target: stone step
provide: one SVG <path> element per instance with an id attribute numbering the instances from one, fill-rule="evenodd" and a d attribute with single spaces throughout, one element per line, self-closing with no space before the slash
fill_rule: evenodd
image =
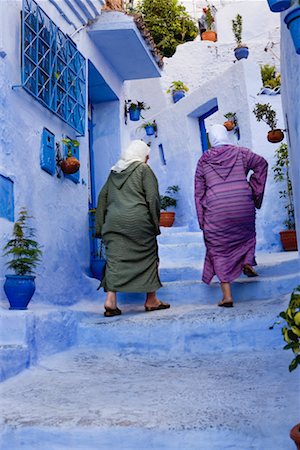
<path id="1" fill-rule="evenodd" d="M 186 232 L 169 233 L 167 232 L 162 234 L 158 236 L 158 239 L 159 245 L 171 244 L 190 243 L 203 243 L 203 233 L 201 232 L 192 232 L 184 231 Z"/>
<path id="2" fill-rule="evenodd" d="M 190 261 L 198 261 L 204 257 L 205 253 L 205 247 L 203 243 L 190 242 L 190 243 L 169 244 L 159 245 L 159 257 L 162 261 L 167 262 L 174 262 L 176 259 L 179 267 L 181 263 L 185 264 Z"/>

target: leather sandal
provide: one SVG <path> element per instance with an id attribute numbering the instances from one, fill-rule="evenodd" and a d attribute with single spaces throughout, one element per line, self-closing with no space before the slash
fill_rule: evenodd
<path id="1" fill-rule="evenodd" d="M 170 308 L 170 304 L 166 303 L 160 301 L 160 302 L 157 306 L 153 306 L 151 307 L 145 306 L 145 311 L 148 312 L 153 311 L 166 309 Z"/>
<path id="2" fill-rule="evenodd" d="M 255 277 L 259 276 L 257 272 L 253 269 L 253 267 L 249 265 L 245 265 L 243 268 L 243 273 L 248 277 Z"/>
<path id="3" fill-rule="evenodd" d="M 223 307 L 228 308 L 233 307 L 233 301 L 226 301 L 222 300 L 222 301 L 218 303 L 219 308 L 220 307 Z"/>
<path id="4" fill-rule="evenodd" d="M 106 317 L 110 317 L 117 316 L 122 314 L 122 312 L 117 306 L 115 309 L 107 307 L 103 307 L 105 308 L 104 316 Z"/>

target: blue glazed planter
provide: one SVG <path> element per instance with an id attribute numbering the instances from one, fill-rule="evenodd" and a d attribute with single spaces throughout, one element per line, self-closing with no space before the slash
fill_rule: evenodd
<path id="1" fill-rule="evenodd" d="M 178 101 L 184 97 L 185 97 L 185 91 L 183 90 L 176 90 L 178 91 L 173 91 L 173 93 L 172 94 L 174 103 L 178 102 Z"/>
<path id="2" fill-rule="evenodd" d="M 291 6 L 291 1 L 289 0 L 268 0 L 268 3 L 271 11 L 274 12 L 279 12 L 283 11 L 287 9 Z"/>
<path id="3" fill-rule="evenodd" d="M 27 306 L 33 295 L 35 291 L 35 276 L 28 275 L 26 276 L 10 275 L 6 275 L 6 280 L 4 284 L 4 290 L 9 301 L 11 310 L 26 310 Z"/>
<path id="4" fill-rule="evenodd" d="M 105 259 L 92 259 L 90 263 L 90 268 L 93 278 L 95 278 L 99 280 L 100 281 L 102 281 L 104 274 L 104 272 L 106 261 Z"/>
<path id="5" fill-rule="evenodd" d="M 294 9 L 289 13 L 288 13 L 284 20 L 287 26 L 290 31 L 292 39 L 294 43 L 295 49 L 297 54 L 300 54 L 300 7 L 298 7 Z"/>
<path id="6" fill-rule="evenodd" d="M 136 109 L 129 108 L 129 113 L 131 122 L 132 121 L 136 121 L 140 120 L 140 115 L 141 111 L 140 108 L 136 108 Z"/>
<path id="7" fill-rule="evenodd" d="M 247 59 L 249 54 L 249 50 L 248 47 L 237 47 L 236 49 L 235 47 L 234 53 L 237 60 L 246 59 Z"/>
<path id="8" fill-rule="evenodd" d="M 145 127 L 146 133 L 148 136 L 154 135 L 155 131 L 153 126 L 147 126 Z"/>

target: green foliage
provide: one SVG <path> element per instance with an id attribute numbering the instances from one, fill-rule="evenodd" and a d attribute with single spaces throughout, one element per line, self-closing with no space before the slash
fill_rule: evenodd
<path id="1" fill-rule="evenodd" d="M 235 19 L 232 20 L 232 29 L 235 39 L 236 43 L 238 47 L 242 46 L 242 37 L 243 21 L 242 16 L 239 14 L 237 14 Z"/>
<path id="2" fill-rule="evenodd" d="M 274 178 L 275 182 L 285 182 L 285 189 L 280 191 L 279 190 L 280 198 L 287 198 L 287 203 L 285 207 L 287 214 L 287 218 L 284 223 L 289 230 L 295 230 L 295 222 L 294 209 L 293 196 L 292 185 L 291 180 L 289 174 L 289 161 L 288 148 L 287 144 L 283 143 L 275 152 L 275 158 L 276 156 L 275 164 L 272 168 L 274 172 Z"/>
<path id="3" fill-rule="evenodd" d="M 130 109 L 134 111 L 137 109 L 141 110 L 139 111 L 145 110 L 149 110 L 150 108 L 150 106 L 146 105 L 146 103 L 138 101 L 136 103 L 132 102 L 130 103 L 129 108 Z"/>
<path id="4" fill-rule="evenodd" d="M 235 113 L 231 112 L 227 112 L 229 113 L 224 114 L 224 117 L 228 119 L 229 120 L 234 120 L 235 116 L 236 118 L 236 113 L 234 112 Z"/>
<path id="5" fill-rule="evenodd" d="M 4 247 L 4 252 L 3 256 L 12 256 L 12 259 L 6 263 L 7 267 L 13 270 L 16 275 L 29 275 L 34 273 L 34 269 L 38 264 L 40 262 L 42 253 L 39 244 L 34 240 L 35 234 L 35 229 L 27 225 L 27 221 L 33 217 L 28 215 L 27 209 L 23 208 L 20 211 L 18 221 L 15 222 L 13 230 L 13 236 Z"/>
<path id="6" fill-rule="evenodd" d="M 267 64 L 260 66 L 261 75 L 264 88 L 265 87 L 274 88 L 281 85 L 281 78 L 280 74 L 276 72 L 276 68 L 275 65 L 271 66 Z"/>
<path id="7" fill-rule="evenodd" d="M 137 11 L 141 13 L 146 26 L 150 32 L 158 48 L 163 55 L 163 56 L 170 57 L 174 54 L 178 45 L 188 41 L 194 40 L 198 34 L 198 28 L 187 12 L 184 6 L 179 3 L 178 0 L 140 0 L 137 6 Z"/>
<path id="8" fill-rule="evenodd" d="M 168 207 L 174 206 L 175 208 L 177 205 L 177 199 L 173 197 L 178 193 L 178 192 L 180 189 L 178 185 L 174 185 L 168 187 L 165 192 L 165 195 L 161 195 L 160 198 L 160 204 L 161 210 L 162 210 L 166 211 Z"/>
<path id="9" fill-rule="evenodd" d="M 285 321 L 285 325 L 281 329 L 284 340 L 287 344 L 282 348 L 285 350 L 292 350 L 295 356 L 291 362 L 289 366 L 289 371 L 291 372 L 296 369 L 299 364 L 300 366 L 300 299 L 300 285 L 292 292 L 288 308 L 284 311 L 280 312 L 279 317 Z M 276 321 L 275 324 L 281 324 L 283 321 Z M 274 325 L 269 328 L 273 329 Z"/>
<path id="10" fill-rule="evenodd" d="M 188 92 L 189 88 L 181 81 L 179 80 L 177 81 L 173 81 L 170 86 L 168 90 L 167 89 L 167 93 L 178 91 L 184 90 L 182 91 Z"/>
<path id="11" fill-rule="evenodd" d="M 157 124 L 155 120 L 147 122 L 146 122 L 142 124 L 139 128 L 145 128 L 151 126 L 153 127 L 156 132 L 157 128 Z"/>
<path id="12" fill-rule="evenodd" d="M 212 13 L 212 10 L 210 5 L 209 4 L 206 8 L 205 17 L 206 30 L 209 31 L 211 31 L 213 28 L 214 21 L 214 17 Z"/>
<path id="13" fill-rule="evenodd" d="M 276 115 L 276 111 L 272 109 L 271 105 L 269 103 L 265 104 L 262 104 L 256 103 L 253 112 L 258 122 L 262 121 L 266 123 L 271 129 L 272 130 L 276 129 L 277 123 Z"/>
<path id="14" fill-rule="evenodd" d="M 68 138 L 64 138 L 60 141 L 62 141 L 62 143 L 66 145 L 68 150 L 67 153 L 67 157 L 68 157 L 72 156 L 72 152 L 71 150 L 72 146 L 77 148 L 78 146 L 79 148 L 79 142 L 77 140 L 73 140 Z"/>

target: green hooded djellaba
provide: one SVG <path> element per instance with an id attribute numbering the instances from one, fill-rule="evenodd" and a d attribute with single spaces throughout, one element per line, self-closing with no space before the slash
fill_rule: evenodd
<path id="1" fill-rule="evenodd" d="M 99 195 L 96 213 L 96 237 L 102 237 L 105 245 L 107 262 L 104 277 L 101 284 L 105 291 L 120 292 L 154 292 L 162 286 L 158 273 L 158 249 L 156 236 L 160 234 L 159 222 L 160 214 L 160 206 L 158 184 L 156 177 L 151 169 L 146 163 L 135 161 L 119 173 L 112 171 Z"/>

